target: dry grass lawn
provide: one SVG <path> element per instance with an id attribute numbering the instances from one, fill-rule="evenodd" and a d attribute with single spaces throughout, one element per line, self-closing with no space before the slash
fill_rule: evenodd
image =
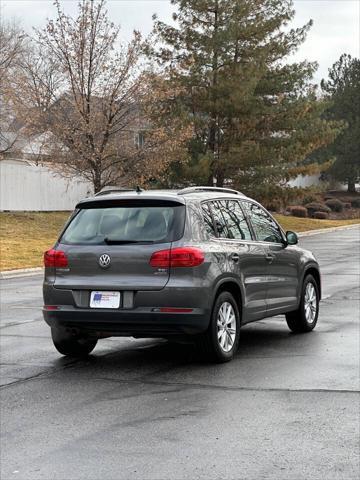
<path id="1" fill-rule="evenodd" d="M 31 212 L 18 212 L 16 213 L 0 213 L 0 270 L 8 270 L 21 268 L 42 266 L 43 252 L 52 247 L 69 215 L 69 212 L 51 212 L 47 213 Z M 293 230 L 299 232 L 308 230 L 326 228 L 360 223 L 360 219 L 342 220 L 320 220 L 279 215 L 274 215 L 285 230 Z"/>
<path id="2" fill-rule="evenodd" d="M 297 232 L 301 232 L 320 229 L 343 226 L 356 224 L 360 224 L 360 218 L 341 220 L 323 220 L 308 218 L 299 218 L 292 216 L 288 216 L 277 214 L 273 215 L 285 230 L 291 230 Z"/>
<path id="3" fill-rule="evenodd" d="M 20 268 L 37 267 L 42 265 L 43 252 L 53 246 L 58 237 L 64 223 L 69 216 L 70 212 L 29 212 L 5 213 L 0 213 L 0 270 L 8 270 Z"/>

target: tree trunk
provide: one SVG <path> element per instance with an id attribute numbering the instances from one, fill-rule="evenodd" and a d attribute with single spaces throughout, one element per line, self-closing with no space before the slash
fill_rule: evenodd
<path id="1" fill-rule="evenodd" d="M 217 186 L 220 187 L 224 187 L 224 182 L 225 178 L 224 177 L 224 173 L 222 171 L 218 171 L 217 176 Z"/>
<path id="2" fill-rule="evenodd" d="M 356 193 L 355 183 L 356 182 L 348 180 L 348 192 L 351 193 Z"/>
<path id="3" fill-rule="evenodd" d="M 99 171 L 95 171 L 93 176 L 93 180 L 94 194 L 98 193 L 102 188 L 101 179 L 101 175 Z"/>
<path id="4" fill-rule="evenodd" d="M 214 186 L 214 175 L 212 171 L 211 171 L 207 181 L 207 186 Z"/>
<path id="5" fill-rule="evenodd" d="M 217 44 L 215 40 L 214 44 L 215 46 L 213 51 L 212 66 L 212 87 L 211 91 L 212 109 L 209 137 L 209 146 L 212 156 L 210 175 L 208 181 L 209 185 L 214 186 L 218 186 L 217 172 L 219 160 L 218 152 L 219 152 L 218 118 L 217 107 L 217 94 L 214 90 L 218 83 L 218 55 Z M 218 27 L 219 2 L 216 0 L 214 8 L 214 22 L 213 26 L 214 30 L 213 35 L 213 39 L 216 39 L 219 25 Z"/>

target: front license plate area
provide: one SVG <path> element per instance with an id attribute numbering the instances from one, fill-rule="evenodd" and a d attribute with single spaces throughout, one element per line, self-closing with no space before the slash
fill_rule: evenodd
<path id="1" fill-rule="evenodd" d="M 120 292 L 112 291 L 92 291 L 90 297 L 90 308 L 109 309 L 115 309 L 119 308 L 120 304 L 121 297 Z"/>

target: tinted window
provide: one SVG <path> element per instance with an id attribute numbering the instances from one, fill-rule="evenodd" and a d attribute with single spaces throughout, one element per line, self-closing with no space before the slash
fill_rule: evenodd
<path id="1" fill-rule="evenodd" d="M 203 204 L 202 205 L 202 209 L 205 227 L 205 228 L 207 232 L 210 236 L 216 236 L 216 234 L 212 217 L 210 209 L 209 204 L 205 203 Z"/>
<path id="2" fill-rule="evenodd" d="M 131 207 L 121 206 L 119 207 L 93 208 L 87 208 L 81 209 L 68 226 L 61 239 L 61 243 L 78 244 L 103 244 L 105 239 L 117 241 L 151 242 L 158 243 L 173 241 L 180 238 L 183 231 L 185 216 L 185 206 L 148 206 Z"/>
<path id="3" fill-rule="evenodd" d="M 213 201 L 211 202 L 210 203 L 211 209 L 216 227 L 217 232 L 219 237 L 223 237 L 227 238 L 228 237 L 228 233 L 225 219 L 221 212 L 222 207 L 219 201 Z"/>
<path id="4" fill-rule="evenodd" d="M 236 239 L 251 240 L 251 235 L 250 230 L 242 210 L 238 202 L 234 200 L 224 200 L 217 202 L 220 206 L 220 210 L 225 220 L 227 227 L 227 237 L 229 238 Z"/>
<path id="5" fill-rule="evenodd" d="M 262 241 L 278 243 L 282 243 L 282 236 L 279 228 L 275 221 L 271 217 L 264 209 L 255 204 L 248 202 L 242 202 L 242 204 L 245 209 L 246 213 L 250 220 L 254 230 L 255 234 L 257 240 Z"/>

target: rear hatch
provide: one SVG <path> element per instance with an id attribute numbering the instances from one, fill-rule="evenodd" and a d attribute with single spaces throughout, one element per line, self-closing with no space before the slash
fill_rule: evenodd
<path id="1" fill-rule="evenodd" d="M 185 205 L 180 202 L 167 200 L 127 199 L 99 200 L 80 204 L 80 208 L 63 233 L 55 250 L 63 251 L 67 259 L 67 267 L 55 269 L 54 287 L 61 289 L 86 290 L 159 290 L 164 288 L 169 279 L 169 268 L 153 268 L 149 263 L 151 257 L 154 252 L 171 248 L 172 243 L 183 236 L 185 217 Z"/>

